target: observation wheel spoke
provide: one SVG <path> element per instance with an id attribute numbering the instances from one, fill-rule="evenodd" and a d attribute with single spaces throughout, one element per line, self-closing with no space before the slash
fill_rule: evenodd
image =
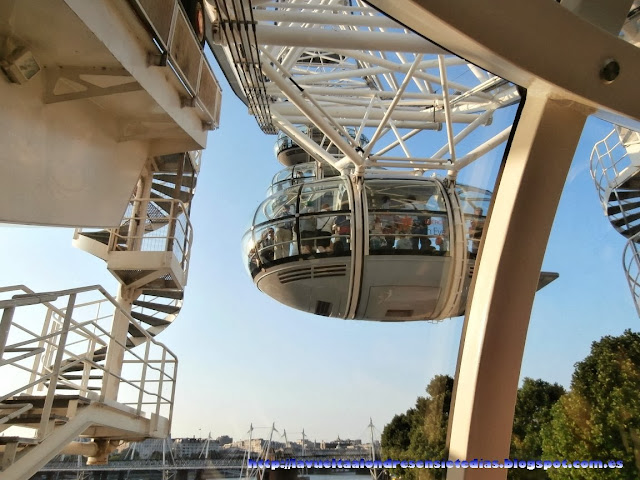
<path id="1" fill-rule="evenodd" d="M 519 101 L 519 94 L 515 86 L 444 50 L 439 46 L 414 33 L 360 1 L 353 2 L 309 0 L 302 2 L 253 2 L 253 6 L 234 0 L 215 0 L 214 40 L 224 53 L 217 60 L 225 61 L 243 89 L 250 111 L 266 133 L 284 132 L 314 159 L 332 165 L 340 170 L 353 169 L 359 172 L 383 168 L 391 172 L 420 174 L 432 169 L 445 170 L 454 178 L 459 170 L 507 140 L 508 132 L 493 129 L 482 135 L 473 135 L 479 130 L 491 125 L 496 111 Z M 309 125 L 319 134 L 310 135 Z"/>

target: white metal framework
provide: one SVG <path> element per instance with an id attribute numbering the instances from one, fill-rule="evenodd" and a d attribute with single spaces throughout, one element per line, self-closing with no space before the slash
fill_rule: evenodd
<path id="1" fill-rule="evenodd" d="M 624 23 L 638 12 L 633 0 L 533 2 L 526 0 L 466 0 L 448 3 L 437 0 L 373 0 L 369 3 L 431 41 L 423 40 L 384 18 L 360 1 L 268 1 L 208 0 L 208 10 L 213 22 L 211 40 L 228 77 L 235 75 L 234 89 L 242 94 L 265 133 L 281 129 L 318 160 L 323 160 L 343 171 L 353 167 L 358 174 L 368 167 L 401 167 L 421 174 L 427 169 L 447 169 L 449 177 L 511 135 L 510 144 L 479 253 L 459 356 L 448 443 L 450 459 L 507 458 L 521 362 L 536 284 L 551 226 L 569 166 L 587 116 L 596 113 L 634 130 L 640 123 L 640 99 L 635 92 L 640 74 L 640 51 L 629 40 L 637 31 L 637 21 Z M 496 109 L 515 102 L 515 88 L 475 67 L 447 55 L 442 46 L 484 69 L 528 89 L 517 130 L 500 132 L 465 153 L 458 141 L 490 118 Z M 314 124 L 342 153 L 328 156 L 293 127 L 301 123 Z M 427 153 L 410 143 L 418 133 L 442 128 L 446 131 L 446 140 Z M 451 469 L 448 479 L 506 478 L 506 471 Z M 370 145 L 360 151 L 342 128 L 372 129 Z M 457 81 L 458 68 L 467 68 L 476 81 Z M 521 256 L 524 244 L 529 246 L 526 257 Z"/>
<path id="2" fill-rule="evenodd" d="M 221 100 L 220 88 L 179 0 L 165 2 L 106 0 L 92 2 L 61 0 L 0 2 L 0 101 L 5 107 L 0 118 L 3 143 L 0 170 L 3 197 L 0 221 L 75 226 L 74 245 L 104 260 L 120 286 L 115 298 L 98 286 L 38 294 L 21 286 L 0 288 L 0 469 L 3 480 L 26 480 L 59 452 L 86 456 L 90 465 L 104 464 L 115 447 L 123 441 L 166 437 L 170 432 L 178 359 L 153 337 L 171 324 L 181 310 L 194 232 L 189 218 L 200 162 L 208 131 L 218 127 Z"/>
<path id="3" fill-rule="evenodd" d="M 512 141 L 480 251 L 459 361 L 449 443 L 451 458 L 507 458 L 521 360 L 531 307 L 549 231 L 571 158 L 586 116 L 595 112 L 636 130 L 640 120 L 638 22 L 623 22 L 638 4 L 632 0 L 587 1 L 475 0 L 370 0 L 373 5 L 430 40 L 412 33 L 358 0 L 269 1 L 206 0 L 211 29 L 206 33 L 236 92 L 247 102 L 265 132 L 283 131 L 315 157 L 344 171 L 383 167 L 423 174 L 426 169 L 446 170 L 452 180 L 460 169 L 512 136 Z M 158 157 L 205 146 L 206 130 L 216 126 L 220 92 L 209 72 L 175 0 L 168 1 L 169 9 L 153 11 L 153 1 L 20 0 L 0 3 L 0 33 L 12 41 L 10 51 L 0 51 L 3 68 L 16 83 L 0 82 L 2 139 L 2 220 L 20 223 L 103 226 L 117 224 L 141 169 L 145 168 L 130 214 L 116 229 L 79 234 L 88 250 L 104 257 L 123 285 L 114 309 L 113 323 L 105 329 L 100 316 L 77 318 L 79 290 L 3 300 L 0 327 L 0 368 L 26 373 L 27 381 L 0 393 L 0 428 L 20 423 L 39 432 L 35 438 L 11 437 L 2 454 L 3 478 L 24 478 L 78 433 L 101 440 L 88 447 L 72 446 L 86 455 L 104 459 L 112 440 L 129 435 L 151 436 L 166 432 L 166 417 L 143 417 L 146 392 L 150 392 L 148 370 L 157 360 L 145 352 L 158 346 L 162 360 L 171 355 L 149 337 L 175 318 L 188 263 L 172 258 L 190 227 L 180 219 L 185 182 L 173 182 L 173 194 L 165 176 L 176 174 L 153 165 Z M 470 139 L 503 107 L 518 101 L 517 89 L 486 70 L 528 89 L 518 130 L 496 132 L 475 145 Z M 62 192 L 52 203 L 47 187 L 15 199 L 35 184 L 54 186 L 58 176 L 77 172 L 79 189 Z M 36 332 L 13 316 L 17 309 L 43 308 L 49 312 Z M 330 155 L 297 126 L 314 124 L 341 153 Z M 132 253 L 161 230 L 162 254 L 151 259 Z M 447 478 L 505 478 L 506 471 L 452 470 Z M 46 390 L 37 403 L 11 396 L 42 385 Z M 151 296 L 163 290 L 176 304 L 137 299 L 145 288 Z M 353 127 L 371 138 L 366 148 L 356 145 L 345 127 Z M 156 304 L 140 324 L 129 311 L 136 301 L 142 310 Z M 147 370 L 129 377 L 122 374 L 129 359 Z M 56 405 L 62 386 L 72 387 L 79 394 Z M 138 393 L 127 410 L 123 385 L 134 386 Z M 67 301 L 67 307 L 49 306 L 56 294 Z M 172 395 L 155 394 L 153 405 L 172 400 Z M 158 217 L 152 206 L 168 205 L 170 209 Z M 178 224 L 186 225 L 183 238 L 176 242 Z M 529 244 L 528 257 L 522 258 L 521 245 Z M 434 134 L 435 142 L 422 142 L 423 136 Z M 466 59 L 452 57 L 445 48 Z"/>
<path id="4" fill-rule="evenodd" d="M 214 49 L 219 61 L 242 89 L 242 95 L 265 132 L 283 131 L 316 159 L 329 163 L 340 170 L 350 169 L 361 172 L 370 167 L 408 170 L 420 174 L 429 169 L 448 170 L 452 178 L 462 168 L 508 139 L 509 127 L 470 147 L 463 141 L 476 130 L 491 123 L 494 111 L 520 100 L 515 86 L 470 64 L 401 26 L 361 1 L 250 2 L 217 0 L 208 2 L 209 15 L 213 18 L 212 41 L 218 44 Z M 315 125 L 339 152 L 332 155 L 305 134 L 300 125 Z M 363 149 L 347 131 L 347 127 L 355 128 L 357 140 L 364 132 L 370 141 Z M 431 141 L 424 140 L 425 133 L 432 133 Z"/>

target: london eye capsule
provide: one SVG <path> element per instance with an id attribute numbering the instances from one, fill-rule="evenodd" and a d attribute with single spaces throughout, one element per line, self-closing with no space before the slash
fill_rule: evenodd
<path id="1" fill-rule="evenodd" d="M 277 189 L 260 205 L 253 218 L 252 226 L 243 239 L 246 264 L 256 286 L 262 291 L 285 305 L 314 314 L 349 319 L 389 321 L 437 320 L 463 314 L 476 253 L 490 198 L 490 192 L 459 185 L 448 185 L 436 178 L 411 177 L 405 178 L 392 177 L 380 172 L 362 177 L 346 176 L 327 178 L 307 177 L 302 181 Z"/>

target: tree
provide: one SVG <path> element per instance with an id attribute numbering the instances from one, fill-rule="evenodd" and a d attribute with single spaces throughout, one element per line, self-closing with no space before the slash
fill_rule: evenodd
<path id="1" fill-rule="evenodd" d="M 382 448 L 384 457 L 402 460 L 439 460 L 446 459 L 445 455 L 446 437 L 451 399 L 453 387 L 453 379 L 445 375 L 438 375 L 432 379 L 426 389 L 428 397 L 418 397 L 414 408 L 409 409 L 406 413 L 395 416 L 389 424 L 385 426 L 382 435 Z M 417 469 L 403 469 L 398 467 L 392 470 L 393 475 L 409 480 L 419 480 L 444 478 L 445 470 Z"/>
<path id="2" fill-rule="evenodd" d="M 426 389 L 429 396 L 429 400 L 425 406 L 425 415 L 422 424 L 422 429 L 425 441 L 424 458 L 433 459 L 441 459 L 445 458 L 446 443 L 446 437 L 448 426 L 450 406 L 453 389 L 453 378 L 446 375 L 438 375 L 432 379 Z"/>
<path id="3" fill-rule="evenodd" d="M 624 468 L 611 470 L 607 469 L 554 469 L 548 471 L 551 479 L 636 479 L 640 477 L 640 361 L 640 334 L 626 330 L 620 337 L 607 336 L 592 344 L 591 353 L 581 362 L 577 363 L 572 379 L 571 392 L 563 397 L 552 409 L 552 420 L 542 433 L 544 457 L 550 459 L 623 460 Z"/>
<path id="4" fill-rule="evenodd" d="M 518 390 L 515 411 L 510 453 L 510 458 L 525 459 L 541 459 L 543 451 L 541 431 L 542 427 L 550 422 L 552 416 L 551 412 L 552 408 L 565 393 L 564 388 L 556 383 L 552 384 L 542 380 L 536 380 L 529 378 L 525 378 L 522 387 Z M 513 469 L 508 471 L 508 478 L 516 480 L 543 480 L 549 478 L 544 470 L 535 470 Z"/>
<path id="5" fill-rule="evenodd" d="M 410 444 L 411 422 L 411 408 L 407 413 L 395 415 L 389 424 L 385 426 L 381 436 L 381 444 L 384 457 L 396 458 L 408 451 Z"/>

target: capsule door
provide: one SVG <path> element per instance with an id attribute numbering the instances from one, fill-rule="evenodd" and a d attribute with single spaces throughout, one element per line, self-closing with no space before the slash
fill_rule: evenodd
<path id="1" fill-rule="evenodd" d="M 452 284 L 456 256 L 455 239 L 458 228 L 453 221 L 452 210 L 453 205 L 444 186 L 437 179 L 389 179 L 376 178 L 365 180 L 362 192 L 363 233 L 361 282 L 357 297 L 357 306 L 352 318 L 383 321 L 433 320 L 441 318 L 449 299 L 449 289 Z"/>

